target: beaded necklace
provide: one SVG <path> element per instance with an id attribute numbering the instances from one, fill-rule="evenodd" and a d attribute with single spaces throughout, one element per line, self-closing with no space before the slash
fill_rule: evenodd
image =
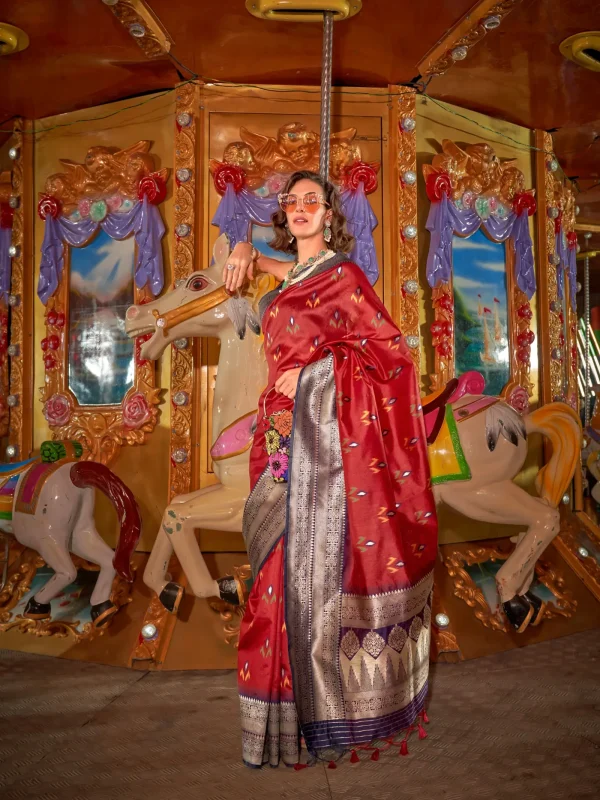
<path id="1" fill-rule="evenodd" d="M 302 263 L 296 262 L 288 272 L 282 284 L 282 290 L 301 279 L 304 279 L 307 275 L 311 273 L 324 261 L 334 255 L 333 250 L 321 250 L 317 255 L 310 258 L 305 262 Z"/>

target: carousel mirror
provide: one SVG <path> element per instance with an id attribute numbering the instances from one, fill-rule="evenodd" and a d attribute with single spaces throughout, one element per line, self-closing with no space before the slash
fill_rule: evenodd
<path id="1" fill-rule="evenodd" d="M 101 146 L 90 148 L 83 164 L 61 160 L 67 171 L 49 176 L 37 209 L 45 224 L 37 297 L 46 305 L 46 335 L 41 343 L 45 365 L 44 416 L 56 436 L 80 441 L 90 459 L 107 463 L 114 458 L 122 444 L 142 444 L 158 422 L 159 389 L 155 385 L 155 366 L 139 356 L 143 337 L 133 342 L 124 334 L 127 308 L 145 303 L 161 292 L 164 283 L 161 242 L 165 229 L 158 206 L 165 198 L 167 170 L 155 171 L 154 158 L 150 153 L 150 142 L 142 141 L 124 150 Z"/>
<path id="2" fill-rule="evenodd" d="M 133 387 L 135 374 L 134 344 L 125 333 L 125 316 L 127 309 L 135 303 L 134 284 L 135 241 L 131 236 L 121 240 L 112 239 L 101 229 L 94 238 L 81 248 L 70 248 L 69 256 L 68 325 L 68 386 L 80 406 L 107 406 L 120 404 L 129 390 Z"/>

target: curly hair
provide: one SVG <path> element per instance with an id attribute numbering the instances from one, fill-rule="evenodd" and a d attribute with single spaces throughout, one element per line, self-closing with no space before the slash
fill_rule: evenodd
<path id="1" fill-rule="evenodd" d="M 319 174 L 309 171 L 297 171 L 290 176 L 281 192 L 284 193 L 290 192 L 296 183 L 305 178 L 316 183 L 321 187 L 325 200 L 333 212 L 330 226 L 332 235 L 328 247 L 337 252 L 350 253 L 354 245 L 354 237 L 349 234 L 346 229 L 346 219 L 341 210 L 341 201 L 336 187 L 330 181 L 324 181 Z M 274 232 L 274 239 L 268 244 L 275 250 L 293 255 L 297 254 L 297 244 L 295 238 L 291 243 L 289 232 L 286 226 L 286 213 L 280 209 L 272 217 Z"/>

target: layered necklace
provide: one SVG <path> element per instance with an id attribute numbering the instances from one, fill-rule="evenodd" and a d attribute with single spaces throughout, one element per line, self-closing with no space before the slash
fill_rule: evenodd
<path id="1" fill-rule="evenodd" d="M 298 281 L 307 277 L 322 263 L 334 255 L 334 251 L 330 250 L 321 250 L 318 254 L 310 258 L 305 262 L 296 262 L 288 272 L 282 284 L 282 290 Z"/>

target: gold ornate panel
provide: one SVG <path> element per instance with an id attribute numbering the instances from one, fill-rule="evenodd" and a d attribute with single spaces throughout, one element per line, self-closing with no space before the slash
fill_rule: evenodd
<path id="1" fill-rule="evenodd" d="M 462 148 L 450 140 L 443 140 L 442 152 L 434 157 L 431 164 L 424 164 L 423 171 L 429 197 L 439 203 L 442 193 L 459 206 L 470 204 L 483 219 L 502 208 L 507 212 L 517 205 L 531 213 L 535 210 L 534 189 L 526 190 L 524 174 L 516 166 L 514 161 L 501 161 L 488 143 L 476 143 Z M 527 297 L 516 283 L 514 253 L 510 240 L 504 244 L 506 281 L 509 377 L 500 394 L 521 411 L 525 410 L 528 397 L 532 395 L 530 376 L 531 350 L 535 337 L 531 328 L 532 311 Z M 443 387 L 456 373 L 456 328 L 454 287 L 452 277 L 449 282 L 442 282 L 432 288 L 432 302 L 434 317 L 431 329 L 434 352 L 434 372 L 431 376 L 431 389 L 435 391 Z M 487 349 L 488 322 L 485 313 L 491 318 L 496 309 L 486 307 L 485 300 L 480 303 L 480 316 L 483 321 L 485 351 L 480 357 L 492 359 Z M 483 227 L 479 228 L 490 241 L 495 241 Z M 496 312 L 494 325 L 499 328 L 500 324 Z"/>
<path id="2" fill-rule="evenodd" d="M 160 389 L 156 387 L 154 363 L 141 359 L 140 352 L 143 337 L 135 341 L 128 370 L 132 369 L 131 385 L 118 402 L 83 404 L 77 397 L 71 383 L 70 347 L 75 333 L 70 330 L 71 264 L 74 249 L 64 243 L 64 267 L 56 290 L 48 300 L 45 313 L 46 335 L 41 343 L 45 372 L 45 384 L 40 390 L 46 420 L 55 439 L 76 439 L 84 446 L 84 457 L 107 465 L 115 458 L 122 445 L 142 444 L 157 424 Z M 167 169 L 156 171 L 149 142 L 142 141 L 125 150 L 106 147 L 91 147 L 83 164 L 61 160 L 67 171 L 49 176 L 39 206 L 41 217 L 62 215 L 79 220 L 84 215 L 99 222 L 110 211 L 133 207 L 134 202 L 145 195 L 150 203 L 157 204 L 165 198 Z M 151 300 L 152 296 L 148 288 L 138 288 L 132 274 L 133 286 L 133 303 L 142 304 Z M 106 358 L 98 356 L 99 384 L 106 369 L 110 370 L 116 362 L 116 348 Z M 100 231 L 96 231 L 78 250 L 87 248 Z M 76 335 L 92 339 L 96 335 L 93 329 Z M 102 305 L 98 300 L 98 319 L 103 312 Z M 136 250 L 130 234 L 131 249 Z"/>
<path id="3" fill-rule="evenodd" d="M 415 366 L 416 374 L 420 375 L 419 296 L 418 267 L 417 186 L 416 129 L 416 92 L 408 87 L 402 87 L 399 91 L 399 95 L 393 105 L 391 128 L 392 141 L 395 146 L 396 160 L 394 167 L 394 179 L 397 189 L 397 201 L 398 215 L 394 233 L 397 243 L 398 282 L 391 299 L 391 313 L 405 336 Z"/>
<path id="4" fill-rule="evenodd" d="M 202 176 L 198 174 L 197 153 L 201 134 L 200 105 L 200 84 L 186 83 L 177 88 L 176 98 L 174 172 L 175 179 L 174 202 L 174 229 L 173 260 L 174 282 L 184 279 L 197 268 L 200 236 L 197 211 L 200 198 L 198 187 Z M 193 454 L 192 450 L 193 412 L 198 413 L 194 380 L 194 342 L 181 338 L 172 344 L 170 397 L 172 401 L 169 477 L 169 499 L 192 490 Z M 130 665 L 137 661 L 160 665 L 168 648 L 177 617 L 169 614 L 156 595 L 153 595 L 144 617 L 141 627 L 154 626 L 157 635 L 144 639 L 141 635 L 130 656 Z M 175 556 L 170 565 L 171 571 L 178 570 L 178 580 L 185 586 L 185 576 L 180 572 Z"/>
<path id="5" fill-rule="evenodd" d="M 12 243 L 17 251 L 12 261 L 11 293 L 8 299 L 10 307 L 10 382 L 9 441 L 7 454 L 10 459 L 26 458 L 31 454 L 33 437 L 32 406 L 33 402 L 32 351 L 33 309 L 31 299 L 33 295 L 33 140 L 31 123 L 19 118 L 14 121 L 14 132 L 10 142 L 13 159 L 12 178 L 12 193 L 17 202 L 12 221 Z"/>
<path id="6" fill-rule="evenodd" d="M 509 633 L 509 624 L 500 610 L 492 610 L 486 596 L 466 568 L 476 565 L 482 565 L 486 562 L 496 562 L 506 560 L 510 553 L 495 546 L 471 547 L 463 551 L 455 551 L 445 558 L 444 563 L 454 586 L 453 593 L 475 611 L 475 616 L 483 626 L 497 632 Z M 577 604 L 572 595 L 565 587 L 564 579 L 560 573 L 541 558 L 535 565 L 535 578 L 550 590 L 555 599 L 547 605 L 543 619 L 549 619 L 557 616 L 570 617 L 574 614 Z"/>
<path id="7" fill-rule="evenodd" d="M 540 352 L 542 372 L 542 401 L 549 402 L 558 399 L 568 402 L 576 408 L 578 404 L 577 379 L 577 366 L 576 313 L 571 307 L 569 300 L 569 277 L 565 273 L 564 290 L 565 301 L 561 302 L 558 297 L 556 235 L 558 229 L 562 228 L 571 246 L 575 246 L 575 198 L 570 182 L 558 175 L 558 164 L 553 153 L 552 135 L 542 131 L 535 131 L 536 155 L 536 178 L 540 196 L 540 210 L 537 221 L 538 275 L 540 327 L 542 338 Z"/>
<path id="8" fill-rule="evenodd" d="M 9 338 L 9 318 L 10 308 L 6 298 L 0 296 L 0 439 L 8 434 L 9 418 L 9 412 L 8 397 L 10 392 L 9 377 L 9 358 L 10 352 L 8 348 Z M 14 214 L 14 204 L 12 184 L 12 175 L 11 171 L 0 173 L 0 227 L 6 230 L 10 230 L 12 235 L 12 222 Z"/>

